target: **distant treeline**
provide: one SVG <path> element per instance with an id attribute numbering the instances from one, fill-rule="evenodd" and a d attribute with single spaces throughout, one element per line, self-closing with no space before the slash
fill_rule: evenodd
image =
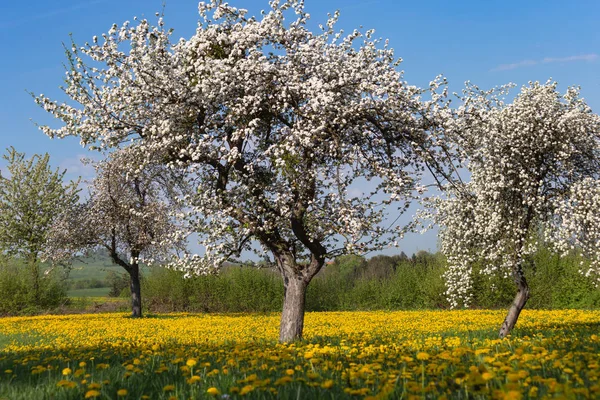
<path id="1" fill-rule="evenodd" d="M 390 256 L 380 255 L 369 258 L 351 255 L 340 257 L 325 266 L 309 286 L 307 296 L 307 311 L 340 310 L 415 309 L 448 308 L 442 276 L 446 265 L 445 258 L 440 254 L 421 251 L 409 258 L 405 254 Z M 279 275 L 273 269 L 248 266 L 229 266 L 218 275 L 182 279 L 183 273 L 164 269 L 155 269 L 142 281 L 144 302 L 151 311 L 233 312 L 248 312 L 281 311 L 283 288 Z M 591 281 L 579 272 L 581 259 L 575 255 L 562 258 L 544 248 L 528 261 L 527 275 L 531 288 L 530 308 L 594 308 L 600 306 L 600 292 Z M 515 293 L 515 286 L 510 277 L 478 274 L 482 266 L 476 266 L 473 282 L 473 308 L 505 308 L 511 304 Z"/>
<path id="2" fill-rule="evenodd" d="M 415 309 L 448 308 L 442 276 L 446 265 L 445 258 L 440 254 L 420 251 L 409 258 L 405 253 L 394 256 L 379 255 L 369 258 L 353 255 L 342 256 L 327 264 L 315 278 L 309 287 L 307 295 L 307 311 L 340 310 Z M 145 307 L 152 312 L 187 311 L 192 312 L 258 312 L 281 311 L 283 295 L 282 279 L 273 268 L 258 264 L 246 264 L 225 266 L 219 274 L 184 278 L 183 273 L 156 267 L 148 269 L 142 278 L 142 294 Z M 42 277 L 40 299 L 32 298 L 30 274 L 23 274 L 24 263 L 6 259 L 0 262 L 0 315 L 56 311 L 68 304 L 67 289 L 81 287 L 110 287 L 111 296 L 129 297 L 128 277 L 111 271 L 103 281 L 94 278 L 68 283 L 66 272 L 58 268 Z M 526 269 L 531 288 L 530 308 L 594 308 L 600 306 L 600 292 L 591 281 L 579 272 L 581 259 L 576 255 L 561 258 L 546 248 L 529 259 Z M 504 308 L 511 304 L 515 289 L 510 277 L 479 274 L 477 265 L 473 281 L 473 308 Z"/>

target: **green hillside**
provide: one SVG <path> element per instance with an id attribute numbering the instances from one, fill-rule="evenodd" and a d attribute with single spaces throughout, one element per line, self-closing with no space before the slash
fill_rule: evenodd
<path id="1" fill-rule="evenodd" d="M 122 267 L 114 265 L 109 258 L 90 257 L 83 259 L 80 261 L 74 261 L 69 274 L 68 281 L 76 281 L 97 279 L 102 281 L 106 279 L 110 271 L 119 274 L 125 272 Z"/>
<path id="2" fill-rule="evenodd" d="M 111 288 L 107 287 L 101 287 L 99 288 L 93 288 L 77 289 L 69 290 L 66 294 L 70 297 L 108 297 L 108 294 Z"/>
<path id="3" fill-rule="evenodd" d="M 103 297 L 108 296 L 114 278 L 123 275 L 126 271 L 121 267 L 113 264 L 111 259 L 106 255 L 101 252 L 89 257 L 80 258 L 73 260 L 66 282 L 68 286 L 68 295 L 71 297 Z M 142 267 L 142 274 L 146 275 L 150 272 L 148 268 Z"/>

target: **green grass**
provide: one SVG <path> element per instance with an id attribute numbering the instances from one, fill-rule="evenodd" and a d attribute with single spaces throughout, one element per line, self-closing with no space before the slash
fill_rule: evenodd
<path id="1" fill-rule="evenodd" d="M 513 334 L 507 339 L 497 340 L 497 326 L 503 313 L 494 311 L 359 313 L 310 313 L 307 326 L 317 327 L 324 336 L 313 336 L 292 345 L 276 345 L 273 328 L 259 333 L 260 326 L 276 324 L 277 315 L 163 315 L 135 320 L 119 315 L 56 317 L 49 316 L 4 321 L 4 333 L 0 328 L 0 399 L 116 399 L 118 391 L 127 390 L 122 399 L 185 399 L 347 399 L 363 398 L 368 393 L 383 399 L 437 399 L 443 396 L 450 399 L 527 399 L 550 398 L 577 399 L 598 398 L 600 387 L 597 383 L 600 341 L 596 333 L 600 325 L 597 312 L 565 311 L 528 311 Z M 207 391 L 211 386 L 226 395 L 214 397 Z M 244 332 L 249 329 L 255 332 L 248 337 Z"/>
<path id="2" fill-rule="evenodd" d="M 71 290 L 67 293 L 69 297 L 107 297 L 110 290 L 110 288 L 106 287 L 96 288 L 77 289 Z"/>
<path id="3" fill-rule="evenodd" d="M 97 279 L 102 281 L 108 276 L 109 272 L 113 272 L 119 274 L 125 273 L 125 270 L 121 267 L 113 264 L 109 258 L 97 257 L 89 257 L 78 260 L 74 260 L 69 272 L 68 280 L 73 281 Z M 141 270 L 144 275 L 150 273 L 150 269 L 142 266 Z"/>
<path id="4" fill-rule="evenodd" d="M 90 259 L 92 258 L 81 261 L 75 261 L 72 266 L 70 271 L 68 280 L 74 281 L 94 279 L 103 280 L 107 277 L 108 273 L 112 271 L 119 274 L 124 272 L 123 268 L 114 265 L 107 259 Z"/>

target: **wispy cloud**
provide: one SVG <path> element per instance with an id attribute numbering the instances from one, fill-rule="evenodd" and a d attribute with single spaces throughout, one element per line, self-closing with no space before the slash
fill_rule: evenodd
<path id="1" fill-rule="evenodd" d="M 536 65 L 539 62 L 532 60 L 524 60 L 519 62 L 508 64 L 502 64 L 491 70 L 494 71 L 501 71 L 517 69 L 517 68 Z"/>
<path id="2" fill-rule="evenodd" d="M 540 60 L 532 60 L 530 59 L 508 64 L 502 64 L 492 69 L 491 71 L 503 71 L 512 70 L 523 67 L 527 67 L 542 64 L 554 63 L 577 62 L 577 61 L 592 62 L 598 60 L 600 57 L 598 54 L 592 53 L 590 54 L 569 56 L 565 57 L 547 57 Z"/>
<path id="3" fill-rule="evenodd" d="M 585 55 L 573 56 L 558 58 L 553 58 L 547 57 L 542 60 L 542 63 L 550 63 L 563 62 L 584 61 L 588 61 L 588 62 L 597 60 L 600 56 L 597 54 L 587 54 Z"/>

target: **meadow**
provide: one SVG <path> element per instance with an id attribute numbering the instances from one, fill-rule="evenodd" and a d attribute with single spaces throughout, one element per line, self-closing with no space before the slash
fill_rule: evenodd
<path id="1" fill-rule="evenodd" d="M 313 312 L 306 315 L 304 341 L 286 344 L 276 343 L 279 314 L 158 314 L 135 320 L 118 313 L 3 318 L 0 327 L 0 399 L 92 399 L 277 398 L 443 398 L 486 398 L 509 399 L 532 398 L 592 398 L 600 396 L 600 338 L 597 334 L 600 323 L 600 311 L 570 310 L 525 310 L 512 336 L 502 340 L 497 339 L 497 330 L 505 314 L 504 310 L 463 310 L 459 311 L 429 311 Z"/>

